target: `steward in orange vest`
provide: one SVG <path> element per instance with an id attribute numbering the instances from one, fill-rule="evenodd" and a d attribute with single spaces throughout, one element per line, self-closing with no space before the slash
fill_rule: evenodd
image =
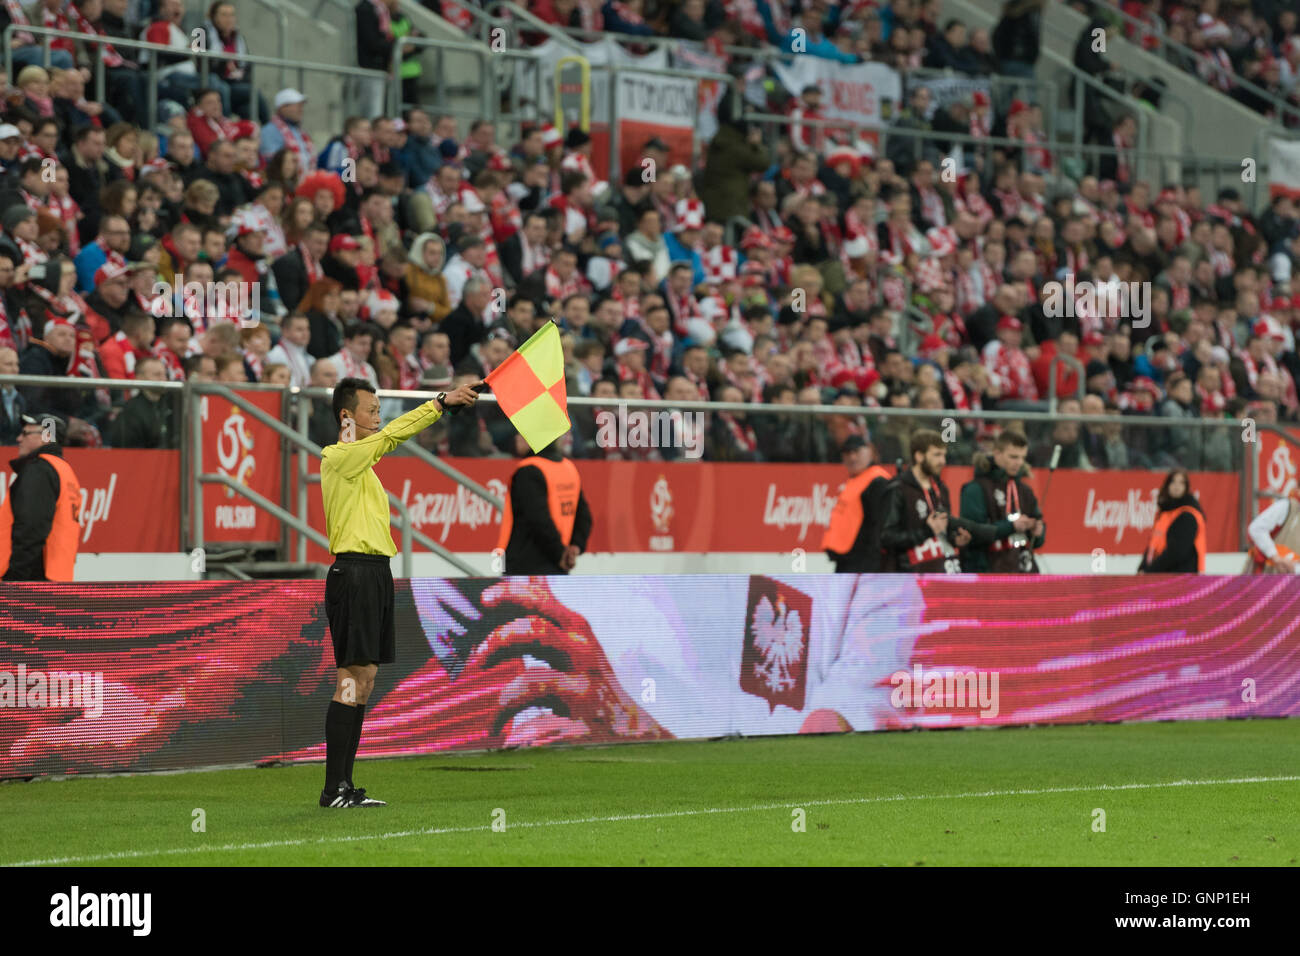
<path id="1" fill-rule="evenodd" d="M 0 506 L 0 577 L 7 581 L 72 581 L 80 533 L 81 488 L 75 474 L 62 456 L 61 445 L 66 439 L 66 424 L 56 416 L 46 415 L 39 419 L 24 415 L 18 442 L 20 456 L 9 462 L 16 476 Z M 48 435 L 47 422 L 54 425 L 54 435 Z M 54 439 L 45 443 L 45 436 Z"/>
<path id="2" fill-rule="evenodd" d="M 872 573 L 881 571 L 880 529 L 883 517 L 885 495 L 893 475 L 885 468 L 871 463 L 875 453 L 861 436 L 849 436 L 841 450 L 841 455 L 849 474 L 832 511 L 828 528 L 822 539 L 821 547 L 835 564 L 837 573 Z"/>
<path id="3" fill-rule="evenodd" d="M 1166 478 L 1157 497 L 1158 512 L 1144 556 L 1138 568 L 1138 573 L 1205 573 L 1207 542 L 1205 518 L 1199 503 L 1191 493 L 1188 474 L 1180 469 L 1175 469 Z"/>
<path id="4" fill-rule="evenodd" d="M 557 443 L 552 443 L 539 454 L 522 460 L 513 474 L 505 505 L 498 545 L 505 552 L 505 573 L 509 575 L 541 575 L 566 574 L 573 568 L 577 555 L 585 551 L 592 525 L 591 513 L 585 498 L 576 466 L 559 452 Z"/>

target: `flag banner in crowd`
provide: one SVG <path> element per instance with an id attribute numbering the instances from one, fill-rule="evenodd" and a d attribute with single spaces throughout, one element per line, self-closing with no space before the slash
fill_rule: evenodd
<path id="1" fill-rule="evenodd" d="M 1300 141 L 1271 139 L 1269 145 L 1269 170 L 1270 196 L 1287 194 L 1294 198 L 1300 198 Z"/>
<path id="2" fill-rule="evenodd" d="M 369 701 L 361 758 L 559 743 L 564 744 L 967 726 L 1296 716 L 1300 711 L 1300 682 L 1274 681 L 1254 696 L 1239 692 L 1244 676 L 1295 673 L 1300 666 L 1300 634 L 1278 610 L 1300 596 L 1300 583 L 1290 576 L 1041 577 L 789 574 L 401 580 L 395 594 L 396 664 L 384 665 Z M 111 771 L 146 771 L 249 762 L 323 760 L 321 702 L 338 679 L 322 608 L 324 581 L 84 585 L 6 585 L 0 594 L 0 777 Z M 475 655 L 477 648 L 504 635 L 554 669 L 581 669 L 583 681 L 538 683 L 562 702 L 518 699 L 518 662 L 509 655 Z"/>
<path id="3" fill-rule="evenodd" d="M 616 114 L 618 118 L 619 170 L 623 171 L 636 167 L 644 144 L 651 138 L 658 137 L 669 147 L 669 163 L 691 166 L 696 116 L 699 109 L 697 82 L 692 79 L 641 73 L 618 73 L 617 78 Z"/>
<path id="4" fill-rule="evenodd" d="M 883 123 L 882 101 L 897 103 L 901 97 L 902 88 L 899 74 L 888 66 L 873 62 L 850 65 L 812 56 L 798 56 L 788 64 L 778 62 L 773 69 L 788 92 L 796 98 L 808 85 L 818 85 L 822 91 L 822 111 L 828 120 L 840 120 L 856 126 L 877 127 Z"/>
<path id="5" fill-rule="evenodd" d="M 987 78 L 956 74 L 940 76 L 924 76 L 908 75 L 906 83 L 906 91 L 908 98 L 918 88 L 928 89 L 931 94 L 931 104 L 929 112 L 925 119 L 930 120 L 936 111 L 943 109 L 954 103 L 970 104 L 975 93 L 980 93 L 990 97 L 991 83 Z"/>
<path id="6" fill-rule="evenodd" d="M 558 326 L 548 321 L 500 365 L 489 374 L 486 380 L 496 396 L 500 407 L 534 451 L 539 452 L 572 428 L 567 412 L 567 400 L 563 353 Z"/>

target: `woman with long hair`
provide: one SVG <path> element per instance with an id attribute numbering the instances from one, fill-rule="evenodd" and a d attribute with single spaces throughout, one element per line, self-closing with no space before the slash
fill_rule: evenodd
<path id="1" fill-rule="evenodd" d="M 307 353 L 315 358 L 326 358 L 336 354 L 342 347 L 344 322 L 339 318 L 338 311 L 342 284 L 335 279 L 323 278 L 311 283 L 295 310 L 307 315 L 310 323 L 311 335 L 307 348 Z"/>
<path id="2" fill-rule="evenodd" d="M 1175 467 L 1165 478 L 1157 497 L 1158 513 L 1138 573 L 1204 573 L 1207 548 L 1205 518 L 1199 502 L 1191 493 L 1189 473 L 1184 469 Z"/>
<path id="3" fill-rule="evenodd" d="M 288 148 L 282 148 L 272 155 L 265 168 L 265 177 L 268 182 L 277 182 L 283 186 L 287 195 L 291 196 L 295 193 L 302 177 L 302 171 L 297 152 Z"/>
<path id="4" fill-rule="evenodd" d="M 290 247 L 303 241 L 305 231 L 316 219 L 316 211 L 311 198 L 297 197 L 284 206 L 281 217 L 285 240 Z"/>

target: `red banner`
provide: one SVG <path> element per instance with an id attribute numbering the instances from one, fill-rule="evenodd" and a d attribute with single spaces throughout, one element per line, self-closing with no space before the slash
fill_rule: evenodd
<path id="1" fill-rule="evenodd" d="M 172 450 L 74 449 L 65 449 L 64 457 L 76 474 L 82 489 L 82 533 L 78 551 L 85 553 L 149 553 L 179 551 L 179 488 L 180 452 Z M 0 503 L 4 500 L 14 475 L 8 464 L 16 450 L 8 449 L 0 462 Z"/>
<path id="2" fill-rule="evenodd" d="M 846 472 L 839 465 L 691 463 L 683 464 L 577 461 L 594 522 L 589 552 L 734 552 L 817 551 Z M 1155 498 L 1164 472 L 1136 471 L 1058 471 L 1047 488 L 1047 473 L 1036 473 L 1032 483 L 1040 496 L 1047 492 L 1044 511 L 1049 530 L 1044 553 L 1090 553 L 1099 547 L 1110 554 L 1139 554 L 1145 547 L 1156 512 Z M 411 457 L 386 458 L 375 469 L 386 487 L 408 505 L 417 529 L 455 551 L 488 552 L 496 546 L 501 516 L 483 501 Z M 1199 472 L 1192 476 L 1193 490 L 1206 505 L 1210 552 L 1237 551 L 1239 475 Z M 514 464 L 497 459 L 452 459 L 448 462 L 498 495 L 504 495 Z M 951 467 L 943 474 L 957 509 L 961 486 L 972 477 L 970 467 Z M 324 529 L 319 485 L 310 486 L 310 519 L 313 526 Z M 325 551 L 312 547 L 312 560 L 326 561 Z"/>
<path id="3" fill-rule="evenodd" d="M 201 400 L 203 471 L 207 474 L 226 475 L 279 505 L 281 492 L 281 455 L 279 434 L 234 404 L 217 396 L 205 396 Z M 216 484 L 206 484 L 204 488 L 204 539 L 211 542 L 272 542 L 280 539 L 280 525 L 276 519 L 233 490 Z M 281 393 L 245 391 L 240 396 L 277 419 L 281 417 Z"/>

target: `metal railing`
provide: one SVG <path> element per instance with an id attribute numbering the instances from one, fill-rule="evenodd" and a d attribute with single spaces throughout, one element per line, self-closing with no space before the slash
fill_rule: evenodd
<path id="1" fill-rule="evenodd" d="M 1049 140 L 1032 144 L 1004 137 L 976 137 L 966 133 L 902 128 L 885 124 L 870 126 L 834 119 L 800 119 L 800 123 L 807 126 L 827 127 L 856 134 L 863 131 L 882 134 L 887 142 L 890 136 L 918 141 L 916 150 L 919 155 L 921 142 L 955 143 L 967 147 L 977 147 L 984 152 L 985 171 L 982 175 L 986 179 L 992 169 L 992 152 L 997 149 L 1021 150 L 1028 149 L 1042 149 L 1061 157 L 1074 156 L 1092 158 L 1123 153 L 1137 160 L 1150 160 L 1157 170 L 1156 181 L 1161 184 L 1180 184 L 1189 169 L 1194 175 L 1214 175 L 1216 186 L 1226 177 L 1239 185 L 1242 167 L 1240 157 L 1218 156 L 1136 148 L 1120 150 L 1113 146 Z M 788 126 L 794 122 L 789 116 L 751 111 L 744 114 L 743 119 L 773 127 Z M 1051 182 L 1067 178 L 1058 163 L 1054 163 Z"/>
<path id="2" fill-rule="evenodd" d="M 413 48 L 434 51 L 436 61 L 434 69 L 438 78 L 436 100 L 433 104 L 407 104 L 402 101 L 402 83 L 391 83 L 389 101 L 393 115 L 400 115 L 407 107 L 418 105 L 435 109 L 439 113 L 472 119 L 491 119 L 495 124 L 506 123 L 516 135 L 522 124 L 536 119 L 536 109 L 525 109 L 520 99 L 519 83 L 515 64 L 521 61 L 535 65 L 533 103 L 540 101 L 543 78 L 539 55 L 526 49 L 511 49 L 495 52 L 477 41 L 452 41 L 423 37 L 404 36 L 395 41 L 393 53 L 394 72 L 398 71 L 406 51 Z M 467 110 L 450 104 L 449 92 L 454 85 L 447 72 L 448 53 L 475 56 L 479 63 L 479 110 Z M 508 91 L 509 109 L 503 112 L 501 106 L 503 89 Z"/>
<path id="3" fill-rule="evenodd" d="M 309 526 L 305 493 L 298 494 L 299 514 L 295 515 L 224 476 L 205 474 L 202 469 L 202 429 L 194 428 L 193 437 L 191 474 L 193 501 L 202 503 L 202 484 L 212 482 L 221 483 L 242 494 L 259 507 L 272 514 L 288 527 L 328 549 L 329 540 Z M 197 405 L 204 395 L 215 395 L 231 402 L 242 411 L 272 429 L 296 451 L 319 458 L 322 450 L 299 432 L 271 416 L 224 385 L 213 383 L 189 383 L 189 402 L 195 403 L 189 420 L 198 421 Z M 415 528 L 408 506 L 390 492 L 386 492 L 391 506 L 398 511 L 402 536 L 402 575 L 410 578 L 412 570 L 412 540 L 416 541 L 465 574 L 476 574 L 476 569 Z M 202 547 L 204 513 L 199 506 L 193 512 L 192 535 L 193 547 Z M 297 397 L 298 388 L 273 385 L 269 390 L 280 390 L 290 397 Z M 304 487 L 311 479 L 305 470 L 298 474 L 299 488 Z M 305 556 L 305 540 L 299 539 L 298 553 Z M 446 465 L 442 470 L 453 477 L 460 474 Z M 393 393 L 384 391 L 382 397 L 404 396 L 408 393 Z"/>
<path id="4" fill-rule="evenodd" d="M 1205 82 L 1198 72 L 1189 71 L 1169 56 L 1171 50 L 1188 62 L 1209 67 L 1218 76 L 1227 78 L 1232 86 L 1239 87 L 1269 103 L 1276 112 L 1272 120 L 1283 125 L 1292 125 L 1288 120 L 1300 123 L 1300 107 L 1287 102 L 1211 58 L 1205 57 L 1186 45 L 1170 39 L 1165 31 L 1152 31 L 1150 25 L 1130 15 L 1118 7 L 1113 1 L 1105 5 L 1105 16 L 1132 26 L 1143 34 L 1153 36 L 1157 41 L 1157 48 L 1162 54 L 1162 61 L 1184 73 Z M 1154 55 L 1157 51 L 1149 50 L 1138 41 L 1124 36 L 1125 41 L 1138 50 Z M 1216 88 L 1212 91 L 1224 95 L 1221 91 Z"/>
<path id="5" fill-rule="evenodd" d="M 385 71 L 246 53 L 236 56 L 223 51 L 181 51 L 171 46 L 135 40 L 94 36 L 80 32 L 10 23 L 0 35 L 4 46 L 4 69 L 11 84 L 13 79 L 13 37 L 20 32 L 30 33 L 42 39 L 45 67 L 50 65 L 51 41 L 58 38 L 69 39 L 94 48 L 95 79 L 99 90 L 106 90 L 103 52 L 105 43 L 119 49 L 144 51 L 148 53 L 146 94 L 148 127 L 156 126 L 157 120 L 159 54 L 182 55 L 197 59 L 200 82 L 206 83 L 209 64 L 213 61 L 238 60 L 249 67 L 251 73 L 254 66 L 277 67 L 297 72 L 299 88 L 306 88 L 305 77 L 307 73 L 323 73 L 343 77 L 387 82 L 391 79 Z"/>

